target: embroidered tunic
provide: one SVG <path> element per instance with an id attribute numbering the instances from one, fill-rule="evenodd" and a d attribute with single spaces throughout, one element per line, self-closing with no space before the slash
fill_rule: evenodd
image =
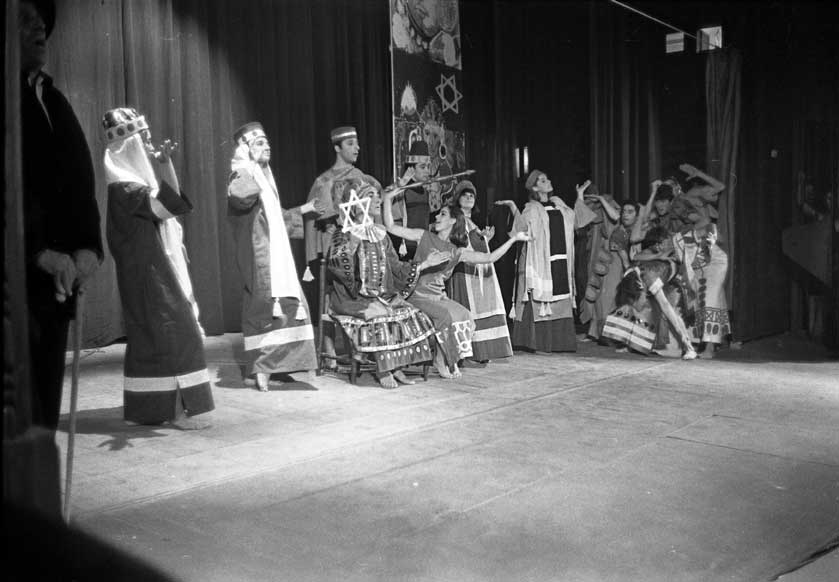
<path id="1" fill-rule="evenodd" d="M 403 299 L 414 290 L 418 279 L 418 263 L 400 261 L 385 230 L 378 225 L 368 228 L 369 235 L 362 238 L 350 233 L 337 232 L 333 235 L 327 261 L 331 281 L 330 306 L 332 316 L 346 334 L 355 351 L 376 363 L 378 372 L 387 372 L 404 366 L 430 361 L 432 356 L 428 338 L 434 334 L 434 327 L 428 317 Z"/>

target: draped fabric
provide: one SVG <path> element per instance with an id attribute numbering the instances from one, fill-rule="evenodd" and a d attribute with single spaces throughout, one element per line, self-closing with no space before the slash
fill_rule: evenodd
<path id="1" fill-rule="evenodd" d="M 302 204 L 315 177 L 332 164 L 334 156 L 328 133 L 335 125 L 352 124 L 358 128 L 362 149 L 358 165 L 373 176 L 386 176 L 391 164 L 388 34 L 388 7 L 386 2 L 341 0 L 217 0 L 163 0 L 136 2 L 125 0 L 77 0 L 70 5 L 59 3 L 55 29 L 49 40 L 47 71 L 71 102 L 85 132 L 94 160 L 100 160 L 105 146 L 99 121 L 106 110 L 123 105 L 135 107 L 147 116 L 155 143 L 169 137 L 181 145 L 174 159 L 182 189 L 192 198 L 196 210 L 182 220 L 190 270 L 205 331 L 211 335 L 240 329 L 241 286 L 235 275 L 233 235 L 226 214 L 226 187 L 235 128 L 249 120 L 261 121 L 272 144 L 272 167 L 285 208 Z M 113 260 L 108 255 L 87 293 L 84 325 L 86 346 L 103 345 L 124 335 Z M 106 186 L 102 164 L 96 164 L 99 211 L 105 216 Z M 304 269 L 302 241 L 292 245 L 298 274 Z M 315 309 L 317 290 L 310 284 L 304 289 Z"/>
<path id="2" fill-rule="evenodd" d="M 740 133 L 741 77 L 742 57 L 734 48 L 723 51 L 715 51 L 708 54 L 706 64 L 707 147 L 707 172 L 726 184 L 726 188 L 720 195 L 718 208 L 719 212 L 718 226 L 720 243 L 725 247 L 729 256 L 734 258 L 735 250 L 734 246 L 735 218 L 734 212 L 737 181 L 737 157 Z M 728 277 L 726 285 L 727 294 L 731 296 L 734 275 L 732 271 Z"/>
<path id="3" fill-rule="evenodd" d="M 601 193 L 611 194 L 619 200 L 625 199 L 645 202 L 649 192 L 648 184 L 655 177 L 662 176 L 662 157 L 658 110 L 660 105 L 656 88 L 656 61 L 662 48 L 660 44 L 650 45 L 653 38 L 657 43 L 661 37 L 657 32 L 648 34 L 648 25 L 634 20 L 628 23 L 626 11 L 616 9 L 607 3 L 591 2 L 590 7 L 589 34 L 590 50 L 590 89 L 592 181 L 597 185 Z"/>

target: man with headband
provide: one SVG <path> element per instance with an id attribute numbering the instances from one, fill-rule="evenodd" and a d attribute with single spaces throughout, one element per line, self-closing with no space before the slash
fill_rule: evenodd
<path id="1" fill-rule="evenodd" d="M 103 123 L 107 145 L 104 157 L 108 191 L 107 241 L 116 265 L 127 342 L 124 366 L 124 416 L 126 420 L 144 424 L 157 424 L 169 421 L 182 428 L 203 428 L 206 424 L 187 418 L 215 409 L 203 348 L 203 331 L 198 321 L 198 308 L 193 294 L 183 242 L 183 230 L 176 217 L 190 212 L 193 206 L 181 191 L 171 158 L 174 147 L 167 139 L 160 148 L 153 147 L 147 121 L 132 108 L 118 108 L 105 113 Z"/>
<path id="2" fill-rule="evenodd" d="M 361 179 L 364 174 L 354 166 L 360 152 L 360 147 L 356 128 L 351 126 L 340 126 L 331 130 L 330 139 L 335 154 L 334 165 L 317 177 L 310 190 L 307 201 L 312 202 L 317 199 L 326 210 L 318 217 L 310 215 L 304 218 L 306 257 L 306 270 L 302 279 L 308 282 L 314 279 L 311 268 L 313 262 L 327 254 L 338 217 L 338 209 L 333 202 L 333 189 L 336 183 L 344 180 Z M 332 337 L 327 334 L 324 338 L 324 350 L 331 355 L 335 354 Z M 334 367 L 334 360 L 326 359 L 326 366 Z M 327 311 L 327 306 L 319 306 L 322 313 Z"/>
<path id="3" fill-rule="evenodd" d="M 277 187 L 269 164 L 271 149 L 262 125 L 251 121 L 234 132 L 236 149 L 231 162 L 231 173 L 228 185 L 228 208 L 233 224 L 236 243 L 236 260 L 243 282 L 242 330 L 244 337 L 244 347 L 248 360 L 246 376 L 254 376 L 259 391 L 267 391 L 271 374 L 313 370 L 317 367 L 314 336 L 309 309 L 301 288 L 291 250 L 288 230 L 297 238 L 302 237 L 304 214 L 322 214 L 324 207 L 318 199 L 291 210 L 282 209 Z"/>

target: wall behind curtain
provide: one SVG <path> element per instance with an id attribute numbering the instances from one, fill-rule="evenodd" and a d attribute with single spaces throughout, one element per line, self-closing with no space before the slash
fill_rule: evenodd
<path id="1" fill-rule="evenodd" d="M 226 184 L 232 150 L 232 132 L 245 121 L 261 120 L 272 143 L 272 165 L 284 207 L 302 204 L 315 177 L 332 164 L 335 155 L 328 138 L 332 126 L 349 123 L 357 126 L 362 147 L 358 167 L 388 182 L 391 154 L 387 3 L 375 0 L 259 0 L 239 1 L 165 0 L 134 2 L 124 0 L 77 0 L 71 8 L 60 3 L 47 69 L 71 101 L 87 135 L 97 172 L 97 196 L 105 228 L 106 187 L 100 161 L 105 147 L 99 121 L 106 110 L 123 105 L 134 106 L 147 115 L 155 141 L 168 137 L 182 144 L 175 161 L 184 191 L 196 207 L 183 221 L 192 277 L 204 327 L 209 334 L 240 330 L 241 289 L 233 259 L 232 238 L 226 216 Z M 123 335 L 114 266 L 109 256 L 88 293 L 84 337 L 87 345 L 103 345 Z M 302 243 L 292 242 L 299 273 L 304 269 Z M 304 288 L 314 310 L 316 306 L 316 288 L 306 283 Z"/>

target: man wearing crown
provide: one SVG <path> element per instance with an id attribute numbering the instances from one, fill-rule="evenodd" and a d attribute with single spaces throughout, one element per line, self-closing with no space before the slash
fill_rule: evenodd
<path id="1" fill-rule="evenodd" d="M 205 424 L 190 417 L 213 410 L 214 404 L 203 348 L 203 331 L 198 321 L 198 311 L 188 270 L 181 226 L 176 217 L 192 211 L 192 204 L 181 191 L 171 158 L 174 145 L 167 139 L 158 149 L 152 144 L 149 127 L 144 117 L 131 108 L 118 108 L 105 113 L 103 124 L 107 144 L 104 160 L 108 191 L 107 240 L 116 265 L 127 342 L 124 365 L 124 416 L 126 420 L 143 424 L 157 424 L 169 421 L 181 428 L 204 428 Z"/>
<path id="2" fill-rule="evenodd" d="M 91 278 L 103 258 L 99 211 L 95 196 L 93 163 L 83 131 L 70 104 L 42 68 L 46 62 L 47 41 L 55 23 L 55 6 L 53 0 L 24 0 L 19 6 L 21 110 L 24 241 L 30 355 L 34 363 L 31 367 L 32 422 L 53 431 L 58 426 L 69 322 L 74 317 L 76 292 Z"/>
<path id="3" fill-rule="evenodd" d="M 318 198 L 292 210 L 283 209 L 274 177 L 269 164 L 271 149 L 262 125 L 251 121 L 234 132 L 236 147 L 231 163 L 231 172 L 228 184 L 228 210 L 233 224 L 236 243 L 236 259 L 243 285 L 242 329 L 244 337 L 244 347 L 248 360 L 246 376 L 254 376 L 259 391 L 267 391 L 271 374 L 313 370 L 317 367 L 313 330 L 309 309 L 301 288 L 288 237 L 303 238 L 303 216 L 321 214 L 325 208 Z"/>

